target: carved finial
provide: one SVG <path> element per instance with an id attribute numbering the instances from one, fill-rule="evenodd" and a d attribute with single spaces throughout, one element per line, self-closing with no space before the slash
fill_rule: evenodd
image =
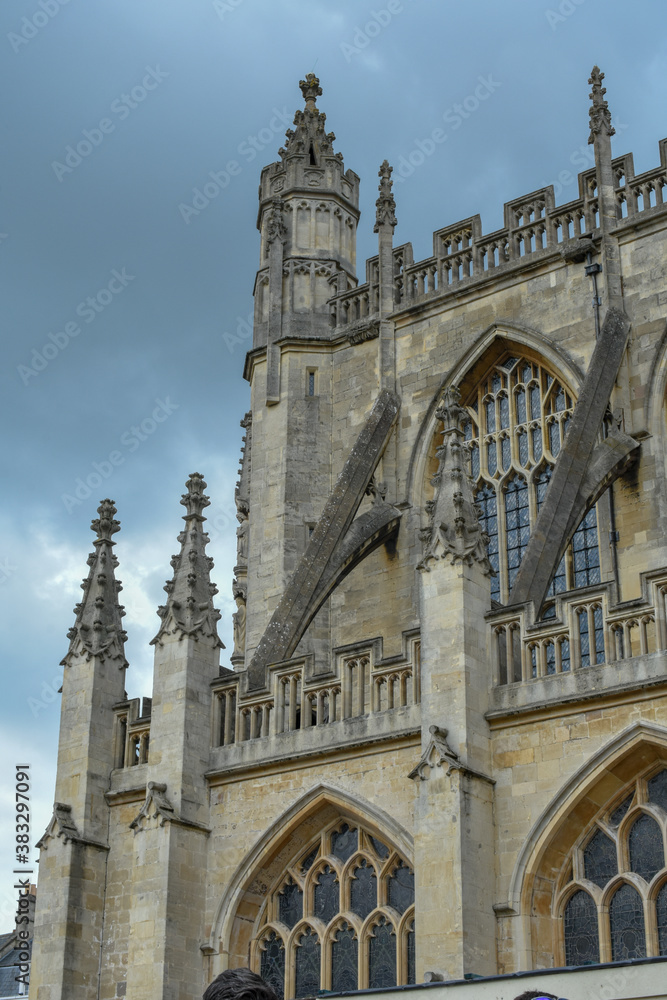
<path id="1" fill-rule="evenodd" d="M 468 565 L 478 562 L 486 574 L 491 575 L 493 571 L 487 555 L 488 538 L 480 526 L 472 492 L 472 484 L 465 469 L 466 455 L 463 426 L 467 416 L 465 408 L 461 406 L 459 389 L 453 386 L 445 390 L 435 415 L 443 424 L 443 442 L 435 449 L 440 466 L 431 481 L 436 488 L 435 499 L 426 505 L 430 524 L 419 533 L 426 549 L 418 568 L 428 571 L 430 561 L 449 556 L 453 562 L 460 561 Z"/>
<path id="2" fill-rule="evenodd" d="M 590 127 L 589 144 L 593 144 L 595 135 L 604 130 L 608 136 L 615 135 L 615 130 L 611 123 L 611 118 L 607 101 L 603 99 L 606 91 L 602 84 L 605 74 L 601 72 L 598 66 L 594 66 L 588 82 L 592 87 L 590 95 L 592 105 L 589 111 Z"/>
<path id="3" fill-rule="evenodd" d="M 391 176 L 393 169 L 385 158 L 380 168 L 378 175 L 380 177 L 379 192 L 379 197 L 376 201 L 376 219 L 374 230 L 377 234 L 381 225 L 391 225 L 393 229 L 397 224 L 395 213 L 395 200 L 392 191 L 392 183 Z"/>
<path id="4" fill-rule="evenodd" d="M 308 73 L 305 80 L 301 80 L 299 85 L 306 103 L 306 109 L 314 109 L 316 104 L 317 97 L 321 96 L 323 92 L 320 83 L 319 79 L 314 73 Z"/>
<path id="5" fill-rule="evenodd" d="M 120 620 L 126 614 L 116 598 L 122 586 L 115 578 L 114 571 L 118 563 L 113 551 L 112 535 L 120 530 L 120 522 L 113 518 L 117 511 L 113 501 L 107 498 L 101 501 L 98 511 L 99 517 L 91 521 L 91 528 L 97 536 L 94 543 L 95 551 L 88 556 L 89 575 L 80 585 L 85 594 L 82 600 L 74 609 L 76 617 L 74 625 L 67 633 L 70 643 L 69 650 L 61 664 L 68 666 L 75 655 L 85 655 L 88 660 L 95 656 L 102 660 L 109 659 L 119 661 L 119 667 L 128 666 L 124 654 L 124 642 L 127 637 Z"/>
<path id="6" fill-rule="evenodd" d="M 210 500 L 205 494 L 206 484 L 201 474 L 193 472 L 186 483 L 188 492 L 182 496 L 181 503 L 186 507 L 185 528 L 178 536 L 181 547 L 180 553 L 172 558 L 173 578 L 165 584 L 164 589 L 168 596 L 166 604 L 157 611 L 162 620 L 160 628 L 152 643 L 161 643 L 167 635 L 178 634 L 180 639 L 185 637 L 206 638 L 219 648 L 224 648 L 217 634 L 216 624 L 220 617 L 219 611 L 214 608 L 212 599 L 218 590 L 210 580 L 210 572 L 214 562 L 205 552 L 209 538 L 203 529 L 203 509 L 210 505 Z"/>
<path id="7" fill-rule="evenodd" d="M 300 81 L 300 87 L 306 103 L 304 110 L 297 110 L 294 120 L 295 129 L 287 129 L 285 147 L 279 151 L 282 158 L 300 154 L 308 156 L 310 166 L 319 166 L 321 154 L 333 155 L 334 133 L 325 133 L 326 115 L 317 108 L 316 100 L 322 93 L 319 80 L 313 73 L 308 73 L 305 80 Z"/>

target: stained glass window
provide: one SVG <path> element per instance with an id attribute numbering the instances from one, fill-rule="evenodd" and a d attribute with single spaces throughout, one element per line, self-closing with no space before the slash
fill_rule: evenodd
<path id="1" fill-rule="evenodd" d="M 659 954 L 663 956 L 667 955 L 667 882 L 659 892 L 656 903 L 657 915 L 657 923 L 659 947 Z"/>
<path id="2" fill-rule="evenodd" d="M 634 793 L 632 793 L 624 799 L 622 803 L 613 810 L 610 815 L 610 821 L 614 826 L 618 826 L 627 813 L 633 801 Z"/>
<path id="3" fill-rule="evenodd" d="M 570 644 L 569 640 L 566 638 L 560 639 L 561 657 L 561 671 L 565 672 L 569 671 L 571 667 Z"/>
<path id="4" fill-rule="evenodd" d="M 564 929 L 566 960 L 566 966 L 578 966 L 599 963 L 599 942 L 597 909 L 591 896 L 581 889 L 573 894 L 566 906 L 564 914 Z"/>
<path id="5" fill-rule="evenodd" d="M 400 862 L 398 866 L 394 869 L 392 875 L 389 880 L 388 893 L 389 904 L 395 908 L 401 914 L 410 906 L 414 903 L 414 875 L 404 863 Z"/>
<path id="6" fill-rule="evenodd" d="M 369 838 L 374 849 L 378 856 L 382 859 L 386 859 L 389 855 L 390 852 L 389 849 L 383 842 L 372 836 Z"/>
<path id="7" fill-rule="evenodd" d="M 612 961 L 624 961 L 637 958 L 642 958 L 646 956 L 646 947 L 643 904 L 638 892 L 630 885 L 626 883 L 619 888 L 612 898 L 609 908 L 612 954 Z"/>
<path id="8" fill-rule="evenodd" d="M 588 609 L 583 609 L 577 612 L 578 619 L 580 652 L 580 661 L 582 668 L 591 665 L 590 646 L 589 628 L 588 619 Z"/>
<path id="9" fill-rule="evenodd" d="M 642 814 L 632 825 L 629 836 L 629 853 L 631 870 L 640 875 L 649 883 L 664 866 L 665 862 L 662 832 L 656 821 L 647 814 Z"/>
<path id="10" fill-rule="evenodd" d="M 600 830 L 597 830 L 584 849 L 584 867 L 585 877 L 600 887 L 603 888 L 612 877 L 618 873 L 616 845 L 609 837 Z"/>
<path id="11" fill-rule="evenodd" d="M 314 891 L 314 915 L 319 918 L 326 924 L 339 912 L 339 886 L 336 873 L 327 865 L 317 878 Z"/>
<path id="12" fill-rule="evenodd" d="M 649 797 L 650 801 L 660 806 L 667 813 L 667 768 L 657 774 L 647 782 Z"/>
<path id="13" fill-rule="evenodd" d="M 526 548 L 530 534 L 529 519 L 529 506 L 528 487 L 524 478 L 516 477 L 507 485 L 505 500 L 506 515 L 505 519 L 507 546 L 508 574 L 509 589 L 511 589 Z"/>
<path id="14" fill-rule="evenodd" d="M 307 928 L 305 932 L 299 938 L 296 954 L 295 967 L 295 998 L 314 996 L 320 990 L 320 944 L 317 936 L 311 928 Z"/>
<path id="15" fill-rule="evenodd" d="M 343 824 L 340 831 L 332 833 L 331 838 L 331 852 L 334 856 L 339 858 L 344 861 L 348 860 L 358 849 L 358 832 L 356 828 L 350 828 L 347 824 Z"/>
<path id="16" fill-rule="evenodd" d="M 353 928 L 346 923 L 335 933 L 332 945 L 332 978 L 331 987 L 334 992 L 354 991 L 358 989 L 358 942 Z"/>
<path id="17" fill-rule="evenodd" d="M 397 985 L 396 974 L 396 947 L 393 926 L 383 916 L 373 930 L 369 943 L 369 989 L 377 989 L 391 987 Z"/>
<path id="18" fill-rule="evenodd" d="M 489 486 L 485 486 L 476 493 L 475 499 L 480 509 L 480 522 L 483 529 L 489 537 L 488 548 L 488 557 L 491 564 L 496 573 L 491 579 L 491 595 L 493 599 L 499 599 L 500 594 L 499 561 L 499 541 L 498 534 L 497 501 L 494 489 Z"/>
<path id="19" fill-rule="evenodd" d="M 583 518 L 574 534 L 572 541 L 572 546 L 574 569 L 574 587 L 588 586 L 599 583 L 601 579 L 598 540 L 596 511 L 594 506 Z"/>
<path id="20" fill-rule="evenodd" d="M 285 951 L 283 941 L 273 930 L 262 944 L 260 974 L 263 979 L 273 988 L 277 995 L 282 1000 L 284 993 L 285 963 Z"/>
<path id="21" fill-rule="evenodd" d="M 303 873 L 307 872 L 311 868 L 319 853 L 320 846 L 318 843 L 306 856 L 301 863 L 301 869 Z"/>
<path id="22" fill-rule="evenodd" d="M 278 897 L 279 918 L 288 928 L 292 929 L 303 916 L 303 895 L 299 886 L 290 879 L 283 888 Z"/>
<path id="23" fill-rule="evenodd" d="M 352 880 L 350 886 L 350 904 L 352 911 L 364 919 L 377 907 L 377 879 L 373 868 L 363 859 L 359 867 L 355 868 L 352 873 Z"/>
<path id="24" fill-rule="evenodd" d="M 416 982 L 416 965 L 415 942 L 415 938 L 414 921 L 409 928 L 407 939 L 407 959 L 408 965 L 407 984 L 413 984 Z"/>

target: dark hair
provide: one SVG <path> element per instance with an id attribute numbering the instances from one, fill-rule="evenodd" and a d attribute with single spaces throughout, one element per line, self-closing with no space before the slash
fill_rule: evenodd
<path id="1" fill-rule="evenodd" d="M 537 1000 L 537 998 L 549 998 L 549 1000 L 559 1000 L 554 995 L 543 991 L 533 990 L 528 990 L 516 997 L 515 1000 Z"/>
<path id="2" fill-rule="evenodd" d="M 247 968 L 239 968 L 222 972 L 209 986 L 203 996 L 203 1000 L 278 1000 L 276 993 L 261 977 Z"/>

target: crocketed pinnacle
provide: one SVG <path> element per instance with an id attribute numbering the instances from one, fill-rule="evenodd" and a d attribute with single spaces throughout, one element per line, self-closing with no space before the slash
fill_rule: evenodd
<path id="1" fill-rule="evenodd" d="M 319 79 L 312 73 L 308 73 L 305 80 L 300 80 L 300 87 L 306 103 L 304 111 L 298 110 L 295 115 L 294 122 L 295 129 L 287 129 L 285 146 L 278 151 L 283 159 L 296 155 L 305 154 L 310 157 L 310 163 L 315 166 L 320 165 L 320 156 L 324 154 L 333 155 L 334 132 L 325 133 L 326 114 L 318 110 L 315 99 L 322 94 Z"/>
<path id="2" fill-rule="evenodd" d="M 391 177 L 393 169 L 385 158 L 379 170 L 380 183 L 378 188 L 379 192 L 379 196 L 376 202 L 376 220 L 374 228 L 375 233 L 379 232 L 380 227 L 384 225 L 390 225 L 393 229 L 397 224 L 395 212 L 396 205 L 392 190 L 393 183 Z"/>
<path id="3" fill-rule="evenodd" d="M 199 473 L 192 473 L 186 484 L 188 492 L 182 496 L 181 502 L 186 508 L 185 527 L 178 537 L 181 547 L 180 553 L 172 557 L 171 563 L 175 576 L 163 587 L 168 596 L 167 603 L 157 610 L 162 622 L 157 635 L 151 642 L 161 644 L 167 635 L 179 635 L 180 639 L 187 637 L 212 639 L 215 647 L 224 648 L 218 636 L 216 623 L 221 617 L 219 611 L 214 608 L 212 599 L 218 588 L 209 580 L 214 561 L 204 552 L 209 539 L 203 528 L 203 523 L 206 519 L 201 513 L 211 502 L 204 492 L 207 484 Z"/>
<path id="4" fill-rule="evenodd" d="M 443 443 L 435 450 L 440 466 L 430 482 L 436 487 L 435 499 L 426 505 L 430 518 L 430 525 L 422 531 L 421 536 L 425 546 L 424 556 L 418 568 L 429 571 L 429 561 L 450 557 L 452 562 L 460 561 L 468 565 L 477 562 L 488 576 L 494 573 L 487 555 L 488 537 L 481 529 L 472 492 L 472 485 L 466 471 L 466 448 L 462 426 L 467 417 L 466 411 L 460 404 L 460 394 L 457 388 L 451 387 L 445 391 L 436 415 L 443 424 Z"/>
<path id="5" fill-rule="evenodd" d="M 90 570 L 87 578 L 80 584 L 84 594 L 83 600 L 75 606 L 76 621 L 69 631 L 70 647 L 61 664 L 70 665 L 75 656 L 84 654 L 88 660 L 94 657 L 118 661 L 118 667 L 128 666 L 124 654 L 124 642 L 127 637 L 120 621 L 126 612 L 118 602 L 117 596 L 122 587 L 120 582 L 115 580 L 114 570 L 119 563 L 113 552 L 112 536 L 120 529 L 120 522 L 114 519 L 116 508 L 112 500 L 104 499 L 98 508 L 99 517 L 92 521 L 91 528 L 96 534 L 94 549 L 87 561 Z"/>
<path id="6" fill-rule="evenodd" d="M 588 82 L 592 87 L 590 95 L 592 103 L 589 113 L 590 125 L 589 144 L 594 144 L 595 136 L 603 131 L 609 136 L 615 135 L 615 130 L 612 125 L 608 104 L 604 97 L 606 90 L 602 85 L 605 74 L 601 72 L 598 66 L 594 66 Z"/>

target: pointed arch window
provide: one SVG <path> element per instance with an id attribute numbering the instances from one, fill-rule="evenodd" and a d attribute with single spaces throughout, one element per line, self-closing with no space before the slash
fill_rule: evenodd
<path id="1" fill-rule="evenodd" d="M 575 401 L 568 387 L 542 364 L 529 357 L 512 355 L 501 359 L 491 367 L 465 401 L 469 419 L 465 427 L 465 436 L 469 453 L 469 468 L 482 525 L 490 538 L 489 559 L 497 574 L 492 580 L 492 597 L 500 602 L 508 599 L 541 504 L 545 498 L 553 468 L 566 436 Z M 593 507 L 582 520 L 551 582 L 550 594 L 599 583 L 601 579 L 596 511 Z"/>
<path id="2" fill-rule="evenodd" d="M 563 865 L 558 908 L 562 918 L 562 959 L 568 966 L 598 963 L 604 954 L 614 962 L 667 955 L 667 869 L 664 846 L 667 841 L 667 812 L 660 806 L 663 789 L 667 788 L 667 766 L 654 764 L 618 796 L 606 805 L 596 817 L 593 831 L 580 840 Z"/>
<path id="3" fill-rule="evenodd" d="M 324 829 L 315 843 L 303 848 L 273 885 L 259 919 L 254 940 L 252 965 L 273 987 L 277 994 L 287 1000 L 313 995 L 322 989 L 337 992 L 411 984 L 415 982 L 414 874 L 407 859 L 382 838 L 359 825 L 340 820 Z"/>

